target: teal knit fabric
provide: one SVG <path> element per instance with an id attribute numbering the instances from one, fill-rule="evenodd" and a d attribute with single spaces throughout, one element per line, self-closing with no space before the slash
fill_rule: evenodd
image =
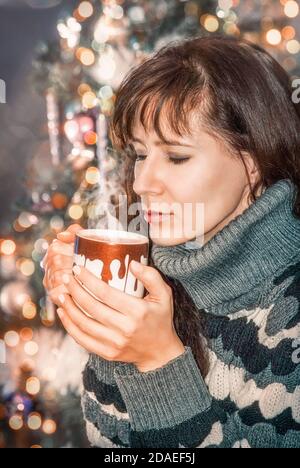
<path id="1" fill-rule="evenodd" d="M 289 179 L 284 179 L 267 188 L 258 199 L 203 246 L 196 249 L 187 249 L 185 244 L 169 247 L 154 245 L 151 253 L 155 266 L 166 275 L 181 282 L 205 318 L 205 335 L 209 356 L 209 373 L 203 379 L 190 348 L 186 346 L 183 354 L 159 369 L 143 373 L 132 364 L 106 361 L 92 354 L 83 374 L 84 386 L 82 405 L 91 444 L 96 447 L 197 448 L 213 447 L 218 448 L 300 447 L 300 221 L 292 212 L 298 190 Z"/>

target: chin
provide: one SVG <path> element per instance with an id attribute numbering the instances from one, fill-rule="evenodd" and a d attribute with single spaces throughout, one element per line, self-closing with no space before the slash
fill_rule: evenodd
<path id="1" fill-rule="evenodd" d="M 188 241 L 190 239 L 184 239 L 186 238 L 180 239 L 174 239 L 161 236 L 162 237 L 155 237 L 155 236 L 150 234 L 150 237 L 153 242 L 154 243 L 159 246 L 163 246 L 165 247 L 179 245 Z"/>

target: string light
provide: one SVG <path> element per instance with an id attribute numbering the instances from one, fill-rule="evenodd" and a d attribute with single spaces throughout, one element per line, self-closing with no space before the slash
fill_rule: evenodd
<path id="1" fill-rule="evenodd" d="M 26 259 L 21 262 L 20 269 L 21 273 L 25 276 L 32 276 L 35 270 L 35 265 L 33 261 L 29 259 Z"/>
<path id="2" fill-rule="evenodd" d="M 298 40 L 292 40 L 287 42 L 286 47 L 289 53 L 292 54 L 298 54 L 300 51 L 300 44 Z"/>
<path id="3" fill-rule="evenodd" d="M 90 109 L 94 107 L 98 104 L 98 100 L 96 95 L 92 92 L 87 92 L 83 95 L 82 99 L 82 103 L 85 108 Z"/>
<path id="4" fill-rule="evenodd" d="M 48 419 L 44 421 L 42 428 L 43 432 L 48 435 L 51 435 L 55 433 L 57 429 L 57 425 L 55 421 L 50 419 Z"/>
<path id="5" fill-rule="evenodd" d="M 69 215 L 72 219 L 77 220 L 79 220 L 83 215 L 83 210 L 81 206 L 79 205 L 71 205 L 69 209 Z"/>
<path id="6" fill-rule="evenodd" d="M 92 185 L 99 183 L 100 177 L 100 172 L 98 168 L 96 167 L 91 167 L 87 169 L 85 177 L 87 182 Z"/>
<path id="7" fill-rule="evenodd" d="M 102 99 L 106 99 L 104 100 L 111 99 L 114 95 L 114 93 L 111 86 L 107 85 L 102 87 L 101 86 L 99 93 L 99 97 Z"/>
<path id="8" fill-rule="evenodd" d="M 28 320 L 31 320 L 35 318 L 37 313 L 37 309 L 35 304 L 34 303 L 30 301 L 26 301 L 22 308 L 22 313 L 24 318 Z"/>
<path id="9" fill-rule="evenodd" d="M 14 241 L 10 240 L 4 240 L 1 244 L 1 253 L 5 255 L 12 255 L 16 250 L 16 245 Z"/>
<path id="10" fill-rule="evenodd" d="M 295 28 L 291 26 L 287 26 L 283 28 L 281 32 L 282 36 L 285 40 L 289 40 L 294 39 L 294 38 L 296 34 Z"/>
<path id="11" fill-rule="evenodd" d="M 43 239 L 39 239 L 34 243 L 34 247 L 37 252 L 42 254 L 43 253 L 48 249 L 49 245 L 47 241 L 47 240 Z"/>
<path id="12" fill-rule="evenodd" d="M 299 6 L 297 2 L 293 0 L 289 0 L 291 1 L 287 1 L 284 7 L 284 14 L 290 18 L 295 18 L 299 13 Z"/>
<path id="13" fill-rule="evenodd" d="M 40 382 L 38 378 L 34 377 L 30 377 L 26 382 L 26 390 L 28 394 L 32 395 L 36 395 L 39 393 L 40 389 Z"/>
<path id="14" fill-rule="evenodd" d="M 38 344 L 33 341 L 29 341 L 29 342 L 25 344 L 24 349 L 25 353 L 30 356 L 33 356 L 37 354 L 39 349 L 39 348 Z"/>
<path id="15" fill-rule="evenodd" d="M 266 37 L 267 42 L 272 45 L 279 45 L 282 39 L 281 33 L 279 30 L 275 29 L 272 29 L 267 32 Z"/>
<path id="16" fill-rule="evenodd" d="M 97 142 L 97 134 L 91 130 L 84 135 L 84 140 L 87 145 L 95 145 Z"/>
<path id="17" fill-rule="evenodd" d="M 23 426 L 23 420 L 22 416 L 18 415 L 13 415 L 9 420 L 9 426 L 12 430 L 16 431 L 20 430 Z"/>
<path id="18" fill-rule="evenodd" d="M 216 32 L 219 28 L 219 22 L 217 17 L 212 15 L 203 15 L 205 16 L 203 20 L 203 25 L 206 30 L 210 32 Z"/>
<path id="19" fill-rule="evenodd" d="M 19 215 L 18 220 L 19 225 L 25 229 L 27 229 L 34 225 L 38 223 L 38 218 L 34 215 L 30 213 L 26 212 L 23 212 Z"/>
<path id="20" fill-rule="evenodd" d="M 233 1 L 231 0 L 219 0 L 219 5 L 220 9 L 225 10 L 223 11 L 227 11 L 230 10 L 233 6 Z"/>
<path id="21" fill-rule="evenodd" d="M 4 336 L 4 341 L 7 346 L 11 348 L 18 346 L 20 339 L 19 334 L 15 331 L 8 331 Z"/>
<path id="22" fill-rule="evenodd" d="M 39 430 L 42 424 L 42 420 L 40 414 L 38 413 L 31 413 L 28 418 L 27 424 L 30 430 L 36 431 Z"/>
<path id="23" fill-rule="evenodd" d="M 20 338 L 24 341 L 31 341 L 33 337 L 33 330 L 31 328 L 25 327 L 20 332 Z"/>
<path id="24" fill-rule="evenodd" d="M 50 226 L 52 230 L 57 231 L 62 231 L 64 227 L 64 219 L 59 216 L 53 216 L 50 221 Z"/>
<path id="25" fill-rule="evenodd" d="M 89 2 L 88 1 L 84 1 L 79 5 L 78 10 L 78 12 L 81 17 L 86 19 L 92 16 L 94 11 L 93 5 Z"/>
<path id="26" fill-rule="evenodd" d="M 89 49 L 86 49 L 82 51 L 80 55 L 80 60 L 82 64 L 86 66 L 90 66 L 94 64 L 95 62 L 95 55 L 93 51 Z"/>
<path id="27" fill-rule="evenodd" d="M 92 91 L 91 87 L 87 84 L 85 83 L 81 83 L 83 84 L 80 84 L 78 88 L 78 92 L 79 96 L 83 96 L 86 93 Z"/>

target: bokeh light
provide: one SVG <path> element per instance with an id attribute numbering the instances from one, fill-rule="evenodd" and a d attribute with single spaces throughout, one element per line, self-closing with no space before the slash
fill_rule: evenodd
<path id="1" fill-rule="evenodd" d="M 98 168 L 96 167 L 91 167 L 87 169 L 85 178 L 88 183 L 92 185 L 99 183 L 100 177 L 100 172 Z"/>
<path id="2" fill-rule="evenodd" d="M 40 382 L 38 378 L 34 377 L 30 377 L 26 382 L 26 390 L 28 394 L 32 395 L 36 395 L 39 393 L 40 389 Z"/>
<path id="3" fill-rule="evenodd" d="M 40 414 L 38 413 L 31 413 L 28 418 L 27 424 L 28 424 L 29 429 L 33 430 L 31 431 L 35 431 L 39 430 L 42 424 L 42 420 Z"/>
<path id="4" fill-rule="evenodd" d="M 23 420 L 22 416 L 18 415 L 13 415 L 9 420 L 9 426 L 12 430 L 17 431 L 21 429 L 22 429 L 24 422 L 23 424 Z"/>
<path id="5" fill-rule="evenodd" d="M 268 43 L 275 46 L 275 45 L 279 45 L 282 39 L 281 33 L 279 30 L 275 29 L 272 29 L 268 31 L 266 35 L 266 39 Z"/>
<path id="6" fill-rule="evenodd" d="M 16 248 L 16 245 L 14 241 L 10 240 L 4 240 L 1 244 L 1 253 L 5 255 L 11 255 L 15 252 Z"/>
<path id="7" fill-rule="evenodd" d="M 296 34 L 295 28 L 291 26 L 287 26 L 283 28 L 281 32 L 282 33 L 282 37 L 286 40 L 290 40 L 294 38 Z"/>
<path id="8" fill-rule="evenodd" d="M 22 308 L 22 313 L 24 318 L 28 320 L 31 320 L 35 318 L 37 313 L 37 308 L 35 304 L 31 301 L 26 301 Z"/>
<path id="9" fill-rule="evenodd" d="M 82 103 L 85 108 L 90 109 L 94 107 L 98 104 L 98 100 L 96 94 L 93 92 L 87 92 L 83 95 L 82 99 Z"/>
<path id="10" fill-rule="evenodd" d="M 78 7 L 78 11 L 79 15 L 83 18 L 88 18 L 92 16 L 94 11 L 93 5 L 88 1 L 84 1 L 80 3 Z"/>
<path id="11" fill-rule="evenodd" d="M 4 336 L 4 341 L 7 346 L 11 348 L 18 346 L 20 339 L 19 334 L 15 331 L 8 331 Z"/>
<path id="12" fill-rule="evenodd" d="M 38 352 L 39 348 L 38 344 L 33 341 L 30 341 L 24 345 L 24 350 L 27 355 L 32 356 L 36 355 Z"/>
<path id="13" fill-rule="evenodd" d="M 42 429 L 45 434 L 50 435 L 54 434 L 55 433 L 57 429 L 57 425 L 55 421 L 50 419 L 46 419 L 43 424 Z"/>
<path id="14" fill-rule="evenodd" d="M 35 271 L 35 266 L 34 262 L 30 259 L 24 259 L 21 263 L 20 268 L 20 272 L 25 276 L 32 276 Z"/>
<path id="15" fill-rule="evenodd" d="M 292 40 L 287 42 L 286 47 L 289 53 L 292 54 L 298 54 L 300 51 L 300 42 L 297 40 Z"/>
<path id="16" fill-rule="evenodd" d="M 71 205 L 69 209 L 69 215 L 72 219 L 77 220 L 79 220 L 83 215 L 83 208 L 79 205 Z"/>
<path id="17" fill-rule="evenodd" d="M 20 338 L 24 341 L 31 341 L 33 337 L 33 331 L 32 329 L 28 327 L 24 327 L 20 332 Z"/>
<path id="18" fill-rule="evenodd" d="M 284 7 L 284 14 L 290 18 L 295 18 L 299 13 L 299 6 L 297 2 L 293 0 L 289 1 L 287 1 Z"/>

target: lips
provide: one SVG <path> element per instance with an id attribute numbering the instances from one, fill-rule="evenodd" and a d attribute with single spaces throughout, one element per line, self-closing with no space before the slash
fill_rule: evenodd
<path id="1" fill-rule="evenodd" d="M 144 211 L 144 216 L 147 222 L 150 223 L 156 222 L 160 222 L 169 218 L 173 213 L 165 213 L 148 210 L 149 211 Z"/>

